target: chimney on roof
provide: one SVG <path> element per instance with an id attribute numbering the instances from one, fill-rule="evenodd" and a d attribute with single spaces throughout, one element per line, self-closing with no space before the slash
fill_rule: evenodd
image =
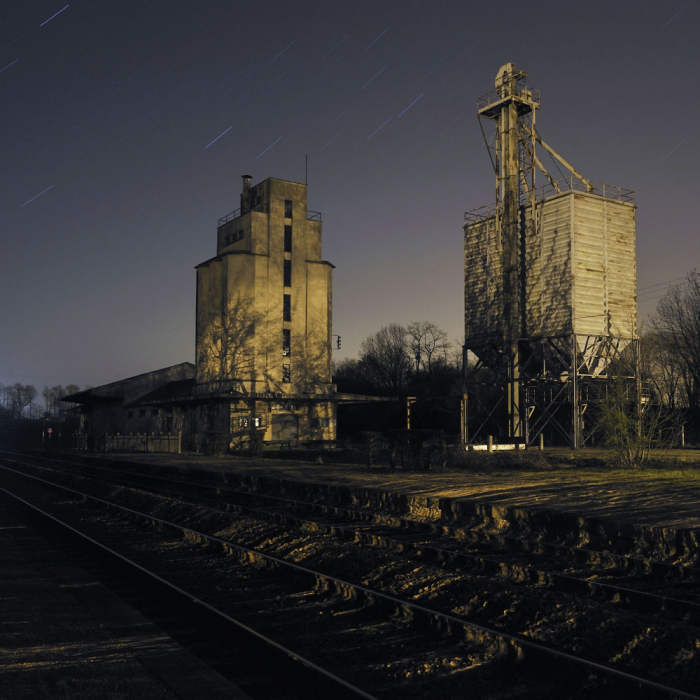
<path id="1" fill-rule="evenodd" d="M 241 196 L 241 214 L 244 214 L 250 211 L 250 202 L 251 198 L 250 193 L 252 176 L 248 175 L 242 175 L 243 183 L 243 188 Z"/>

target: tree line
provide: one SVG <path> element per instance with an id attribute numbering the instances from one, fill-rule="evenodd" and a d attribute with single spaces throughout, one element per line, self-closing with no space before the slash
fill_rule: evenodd
<path id="1" fill-rule="evenodd" d="M 347 358 L 334 364 L 334 380 L 341 392 L 382 396 L 414 397 L 437 405 L 441 400 L 444 407 L 454 413 L 446 422 L 446 426 L 458 429 L 458 399 L 462 392 L 463 374 L 463 354 L 461 341 L 450 341 L 446 333 L 431 321 L 421 321 L 403 325 L 391 323 L 362 341 L 358 358 Z M 671 287 L 660 300 L 652 317 L 640 330 L 639 367 L 645 399 L 673 413 L 678 422 L 686 426 L 686 440 L 700 442 L 700 272 L 692 269 L 681 284 Z"/>
<path id="2" fill-rule="evenodd" d="M 671 287 L 661 299 L 647 327 L 641 332 L 641 375 L 644 383 L 653 398 L 670 410 L 678 414 L 694 433 L 694 441 L 700 440 L 700 271 L 691 270 L 680 285 Z"/>
<path id="3" fill-rule="evenodd" d="M 437 430 L 452 435 L 459 435 L 459 402 L 462 389 L 462 341 L 450 341 L 446 332 L 430 321 L 419 321 L 403 325 L 391 323 L 362 341 L 358 358 L 347 358 L 334 364 L 333 381 L 342 393 L 399 398 L 398 402 L 342 407 L 343 413 L 338 422 L 339 437 L 357 437 L 359 432 L 397 430 L 407 427 L 406 398 L 411 397 L 417 399 L 411 410 L 411 428 L 419 430 Z"/>
<path id="4" fill-rule="evenodd" d="M 411 322 L 406 326 L 393 323 L 385 326 L 362 342 L 358 359 L 347 358 L 334 364 L 334 380 L 338 386 L 339 391 L 380 396 L 403 396 L 414 393 L 434 393 L 447 390 L 460 391 L 462 368 L 462 343 L 449 341 L 447 333 L 430 321 Z"/>
<path id="5" fill-rule="evenodd" d="M 41 393 L 44 403 L 38 402 L 39 393 L 33 385 L 17 383 L 7 386 L 0 384 L 0 413 L 11 419 L 48 419 L 59 420 L 64 418 L 71 404 L 60 401 L 60 398 L 80 391 L 80 386 L 73 384 L 63 385 L 56 385 L 52 387 L 44 386 Z"/>
<path id="6" fill-rule="evenodd" d="M 685 409 L 697 418 L 700 411 L 700 273 L 694 269 L 686 277 L 683 283 L 670 289 L 661 299 L 646 332 L 642 334 L 644 365 L 643 370 L 645 377 L 670 408 Z"/>

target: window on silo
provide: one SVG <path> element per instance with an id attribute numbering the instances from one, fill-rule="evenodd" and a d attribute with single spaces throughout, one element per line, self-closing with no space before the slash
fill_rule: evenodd
<path id="1" fill-rule="evenodd" d="M 283 283 L 285 287 L 291 287 L 291 281 L 292 273 L 291 260 L 284 260 L 284 281 Z"/>
<path id="2" fill-rule="evenodd" d="M 289 356 L 291 353 L 291 333 L 290 329 L 283 329 L 283 339 L 282 344 L 283 356 Z"/>
<path id="3" fill-rule="evenodd" d="M 292 225 L 284 225 L 284 252 L 292 252 Z"/>
<path id="4" fill-rule="evenodd" d="M 285 218 L 291 218 L 292 216 L 292 200 L 285 200 L 285 210 L 284 214 Z"/>
<path id="5" fill-rule="evenodd" d="M 291 321 L 291 294 L 284 294 L 283 299 L 283 321 Z"/>
<path id="6" fill-rule="evenodd" d="M 291 365 L 289 364 L 283 364 L 283 368 L 282 381 L 286 383 L 291 382 Z"/>

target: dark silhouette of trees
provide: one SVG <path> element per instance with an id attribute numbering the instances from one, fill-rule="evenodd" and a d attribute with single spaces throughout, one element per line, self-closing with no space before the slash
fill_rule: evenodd
<path id="1" fill-rule="evenodd" d="M 348 414 L 342 422 L 347 429 L 349 422 L 356 423 L 363 430 L 406 429 L 406 398 L 412 396 L 411 429 L 441 431 L 451 434 L 459 434 L 459 405 L 462 383 L 462 343 L 450 343 L 447 334 L 433 322 L 411 322 L 405 327 L 398 324 L 390 324 L 362 341 L 359 359 L 344 359 L 334 365 L 334 381 L 341 393 L 396 397 L 399 403 L 368 405 L 346 410 Z"/>
<path id="2" fill-rule="evenodd" d="M 450 347 L 447 333 L 430 321 L 412 322 L 407 326 L 408 347 L 411 355 L 415 362 L 416 375 L 421 369 L 431 375 L 435 367 L 447 364 Z"/>
<path id="3" fill-rule="evenodd" d="M 360 352 L 360 362 L 367 376 L 378 391 L 386 394 L 399 395 L 405 392 L 411 367 L 408 351 L 408 335 L 406 329 L 398 324 L 389 324 L 376 333 L 368 337 L 362 342 Z"/>
<path id="4" fill-rule="evenodd" d="M 667 360 L 665 368 L 667 376 L 675 380 L 673 397 L 675 402 L 678 389 L 682 387 L 683 397 L 690 412 L 697 417 L 700 407 L 700 273 L 694 269 L 687 276 L 684 284 L 671 288 L 659 302 L 653 321 L 653 326 L 658 343 L 664 348 L 664 353 Z"/>
<path id="5" fill-rule="evenodd" d="M 3 401 L 4 405 L 8 410 L 12 418 L 17 419 L 23 417 L 29 417 L 32 412 L 32 405 L 38 393 L 35 387 L 31 385 L 24 385 L 20 383 L 13 384 L 15 385 L 3 387 Z"/>

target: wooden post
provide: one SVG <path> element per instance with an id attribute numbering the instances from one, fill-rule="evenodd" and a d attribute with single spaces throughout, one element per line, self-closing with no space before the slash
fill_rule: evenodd
<path id="1" fill-rule="evenodd" d="M 577 372 L 578 368 L 577 351 L 577 336 L 573 334 L 571 340 L 571 370 L 572 380 L 572 419 L 571 448 L 576 449 L 580 446 L 579 441 L 580 430 L 579 403 L 579 392 Z"/>
<path id="2" fill-rule="evenodd" d="M 462 394 L 461 409 L 461 435 L 463 447 L 467 445 L 469 440 L 468 429 L 468 395 L 465 393 Z"/>
<path id="3" fill-rule="evenodd" d="M 492 453 L 493 449 L 493 437 L 492 435 L 488 435 L 488 439 L 487 448 L 488 453 Z"/>
<path id="4" fill-rule="evenodd" d="M 407 430 L 411 430 L 411 405 L 416 402 L 416 397 L 407 397 L 406 402 Z"/>

